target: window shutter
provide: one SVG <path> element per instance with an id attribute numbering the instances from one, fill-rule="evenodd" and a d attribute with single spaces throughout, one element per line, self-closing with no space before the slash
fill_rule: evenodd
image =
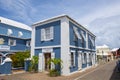
<path id="1" fill-rule="evenodd" d="M 81 57 L 82 57 L 80 52 L 78 52 L 78 66 L 80 70 L 82 68 L 82 64 Z"/>
<path id="2" fill-rule="evenodd" d="M 39 72 L 42 72 L 44 69 L 44 60 L 43 53 L 39 53 L 39 61 L 38 68 Z"/>
<path id="3" fill-rule="evenodd" d="M 82 39 L 80 34 L 79 33 L 77 28 L 75 27 L 73 27 L 74 32 L 78 39 Z"/>
<path id="4" fill-rule="evenodd" d="M 81 34 L 84 40 L 86 41 L 86 38 L 83 31 L 81 31 Z"/>
<path id="5" fill-rule="evenodd" d="M 90 35 L 89 34 L 89 38 L 93 46 L 95 45 L 94 41 Z"/>
<path id="6" fill-rule="evenodd" d="M 88 64 L 89 62 L 89 53 L 86 53 L 87 61 Z"/>
<path id="7" fill-rule="evenodd" d="M 71 53 L 70 52 L 68 57 L 69 59 L 69 67 L 71 67 Z"/>
<path id="8" fill-rule="evenodd" d="M 55 53 L 51 53 L 51 59 L 54 59 L 55 57 Z M 52 62 L 51 65 L 51 69 L 55 69 L 55 66 Z"/>
<path id="9" fill-rule="evenodd" d="M 41 29 L 41 41 L 44 41 L 45 39 L 45 29 Z"/>
<path id="10" fill-rule="evenodd" d="M 50 27 L 50 39 L 54 39 L 54 27 L 52 27 L 54 26 Z"/>

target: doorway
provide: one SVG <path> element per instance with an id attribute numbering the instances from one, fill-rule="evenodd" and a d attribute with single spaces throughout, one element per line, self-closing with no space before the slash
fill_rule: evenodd
<path id="1" fill-rule="evenodd" d="M 51 64 L 48 64 L 48 62 L 51 58 L 51 53 L 46 53 L 44 54 L 45 62 L 45 70 L 48 71 L 51 69 Z"/>

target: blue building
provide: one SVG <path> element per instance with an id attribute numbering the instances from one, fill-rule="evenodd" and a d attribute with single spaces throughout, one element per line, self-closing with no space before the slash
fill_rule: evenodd
<path id="1" fill-rule="evenodd" d="M 0 64 L 3 60 L 3 58 L 4 58 L 10 54 L 14 54 L 16 52 L 21 51 L 30 50 L 31 33 L 32 29 L 28 26 L 24 24 L 8 19 L 3 17 L 0 17 Z"/>
<path id="2" fill-rule="evenodd" d="M 55 58 L 59 58 L 63 61 L 62 66 L 64 67 L 60 70 L 62 75 L 67 75 L 71 74 L 75 72 L 84 70 L 96 64 L 96 60 L 95 43 L 95 37 L 97 37 L 88 30 L 77 22 L 68 16 L 66 15 L 62 15 L 60 16 L 54 17 L 49 19 L 34 23 L 32 26 L 32 38 L 31 43 L 32 41 L 31 50 L 31 56 L 35 55 L 39 56 L 39 61 L 38 68 L 40 72 L 55 68 L 55 67 L 52 63 L 51 65 L 47 64 L 47 61 L 49 61 L 49 59 Z"/>

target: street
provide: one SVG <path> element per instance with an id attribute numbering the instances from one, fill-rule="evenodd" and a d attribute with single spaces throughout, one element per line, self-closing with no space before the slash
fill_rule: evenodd
<path id="1" fill-rule="evenodd" d="M 83 72 L 78 72 L 72 75 L 68 76 L 62 76 L 54 77 L 50 77 L 45 73 L 30 73 L 26 72 L 28 73 L 15 74 L 3 76 L 0 76 L 0 80 L 120 80 L 120 73 L 116 71 L 118 70 L 114 69 L 116 68 L 116 61 L 112 61 L 110 62 L 109 62 L 103 65 L 103 64 L 98 66 L 95 68 L 91 68 Z"/>
<path id="2" fill-rule="evenodd" d="M 116 61 L 111 61 L 113 62 L 110 62 L 104 65 L 99 67 L 99 68 L 96 69 L 81 76 L 76 78 L 75 80 L 120 80 L 120 74 L 118 71 L 117 73 L 116 65 Z"/>

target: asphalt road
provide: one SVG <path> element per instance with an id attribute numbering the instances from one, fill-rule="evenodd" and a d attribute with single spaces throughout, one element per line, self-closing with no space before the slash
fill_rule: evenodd
<path id="1" fill-rule="evenodd" d="M 96 69 L 85 74 L 76 78 L 75 80 L 120 80 L 120 73 L 117 71 L 116 66 L 116 61 L 111 61 L 113 62 L 110 62 L 106 64 L 101 66 L 102 67 L 96 68 Z"/>

